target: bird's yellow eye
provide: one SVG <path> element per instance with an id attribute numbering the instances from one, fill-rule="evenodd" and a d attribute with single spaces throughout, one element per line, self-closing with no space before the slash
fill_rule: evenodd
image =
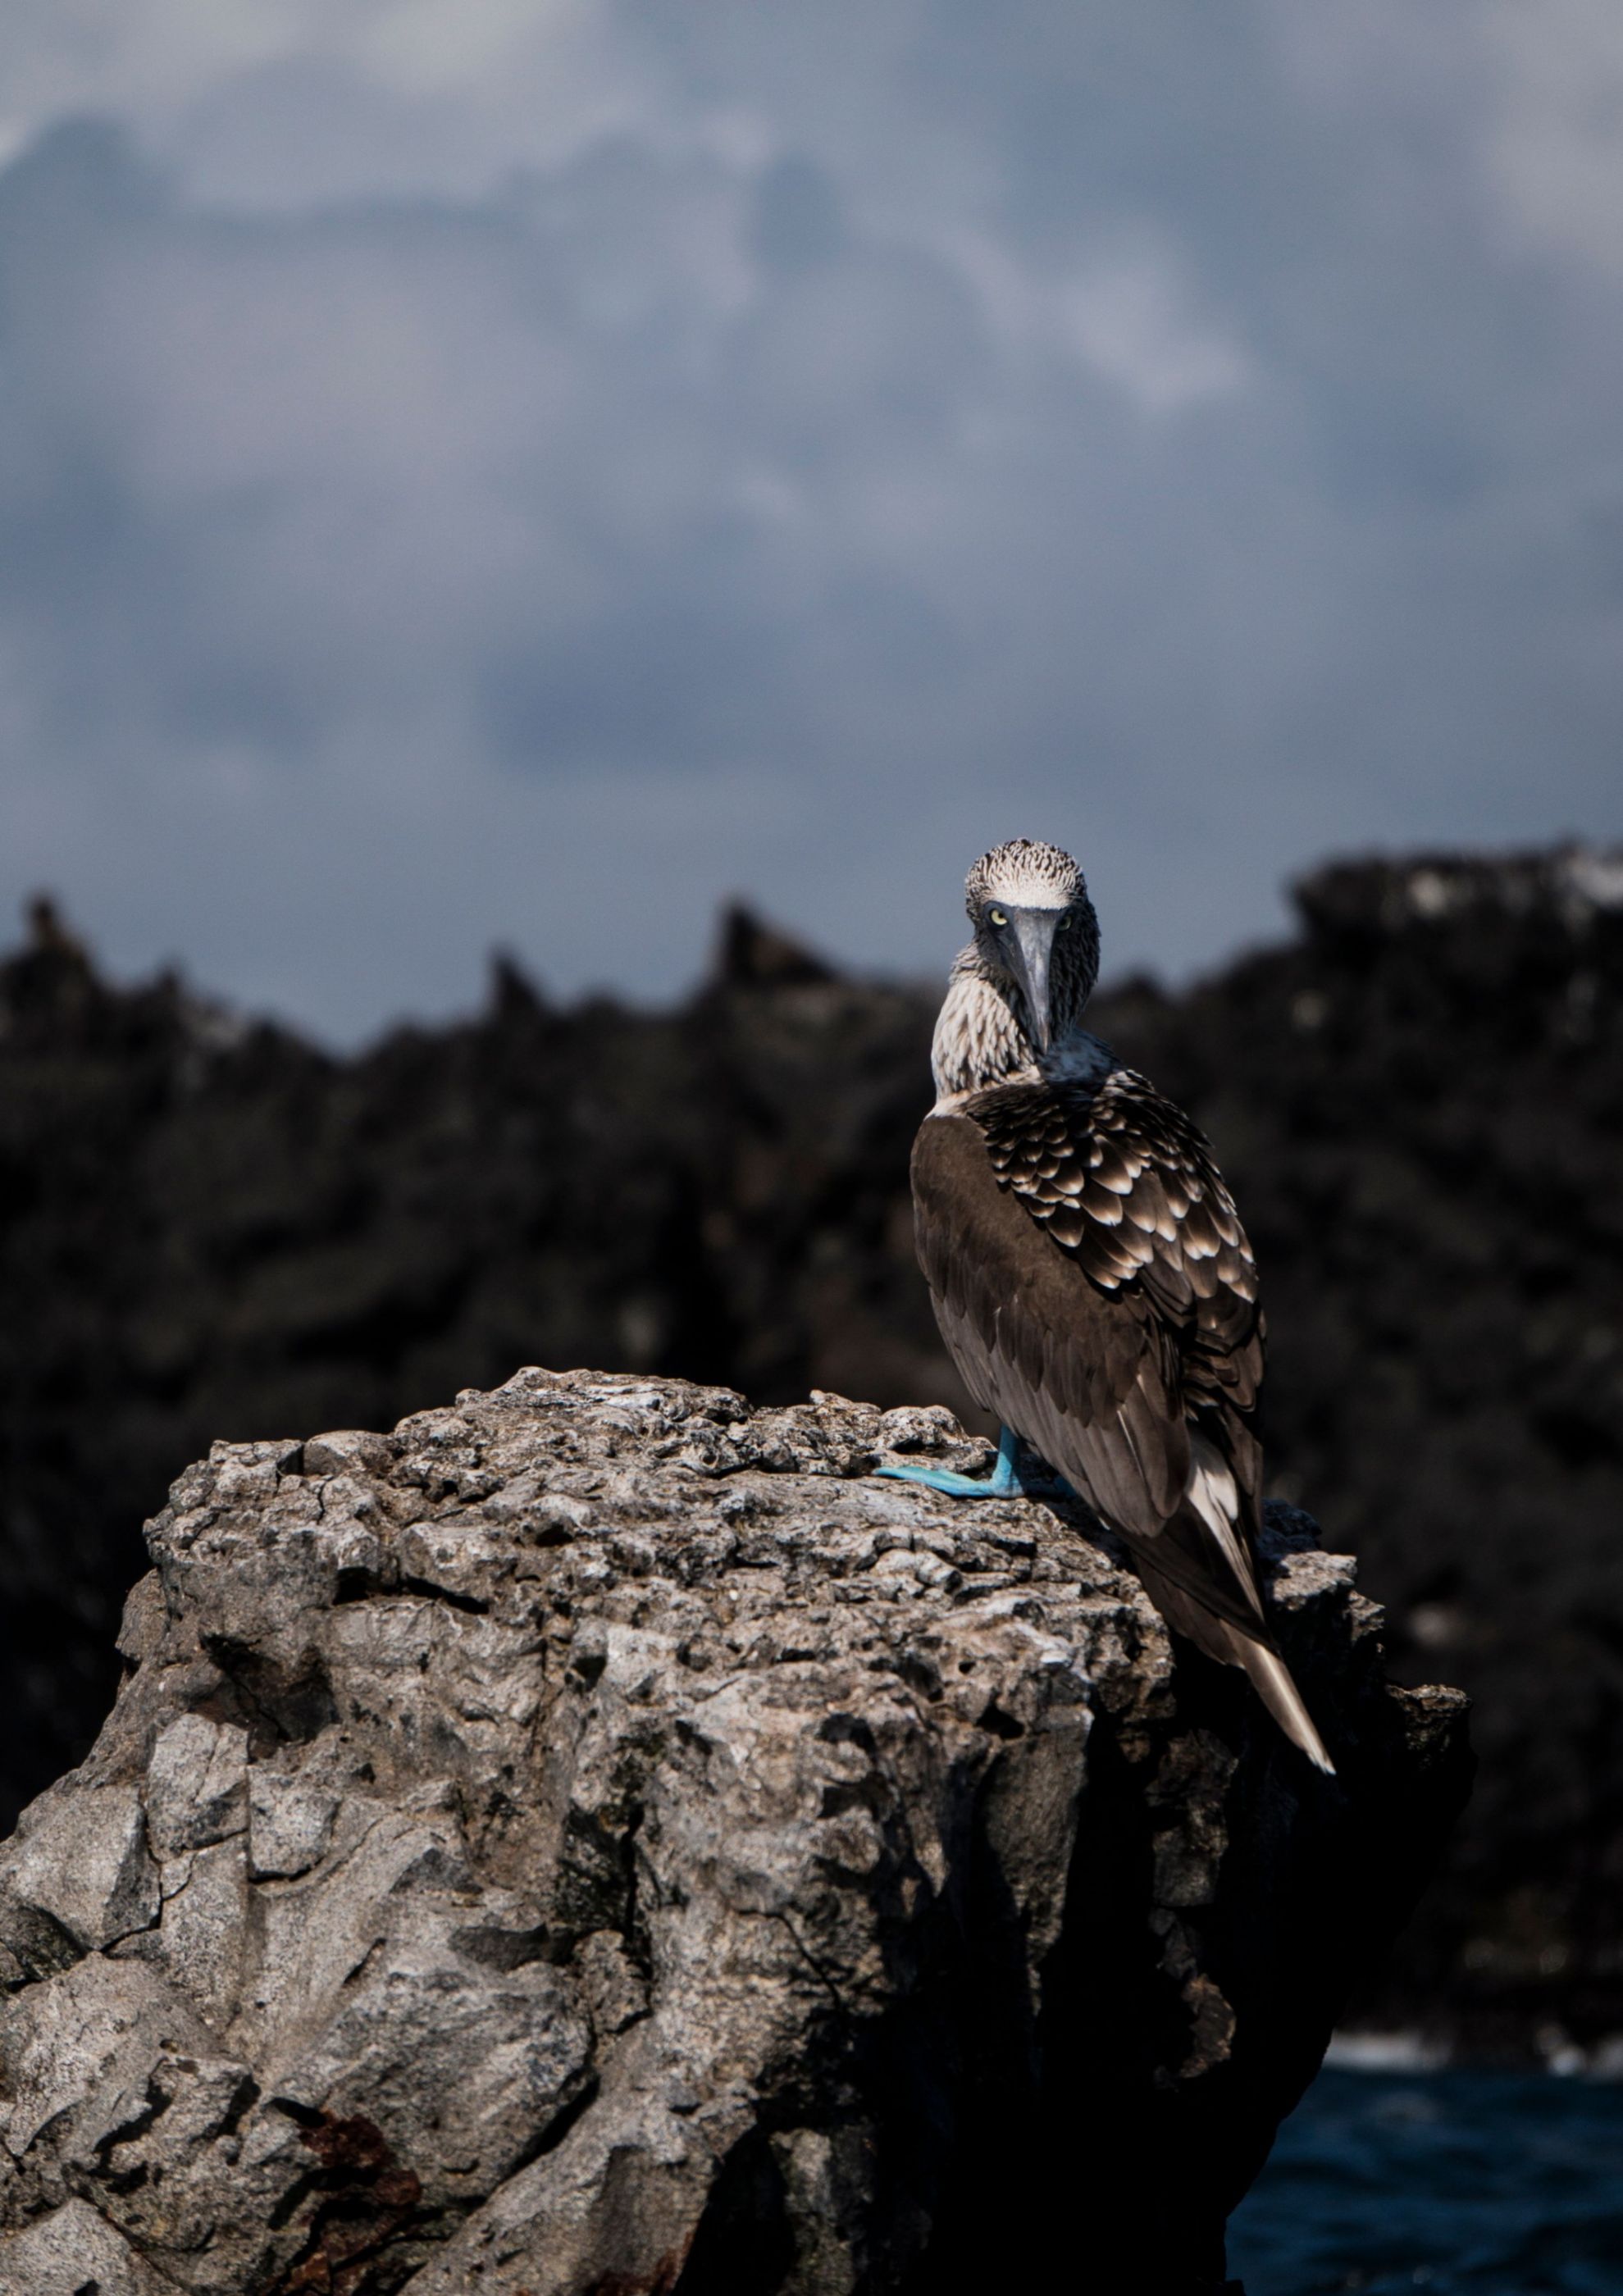
<path id="1" fill-rule="evenodd" d="M 1071 922 L 1070 914 L 1067 913 L 1062 914 L 1057 922 L 1056 930 L 1062 931 L 1069 929 Z"/>
<path id="2" fill-rule="evenodd" d="M 994 908 L 988 911 L 989 921 L 995 928 L 1002 929 L 1007 925 L 1008 918 L 1003 911 Z"/>

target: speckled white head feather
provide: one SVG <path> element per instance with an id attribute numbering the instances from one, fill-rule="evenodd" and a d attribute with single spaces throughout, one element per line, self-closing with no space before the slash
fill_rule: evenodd
<path id="1" fill-rule="evenodd" d="M 966 906 L 971 920 L 978 925 L 988 900 L 1019 907 L 1064 909 L 1087 897 L 1082 872 L 1072 857 L 1053 845 L 1022 839 L 1012 840 L 990 850 L 973 865 L 965 880 Z"/>
<path id="2" fill-rule="evenodd" d="M 1081 869 L 1072 857 L 1052 844 L 1021 839 L 995 848 L 973 865 L 965 880 L 966 908 L 976 931 L 976 948 L 981 968 L 991 980 L 1008 980 L 1007 944 L 991 925 L 994 913 L 1053 918 L 1054 928 L 1051 947 L 1053 1035 L 1058 1036 L 1078 1021 L 1096 981 L 1100 952 L 1099 926 Z"/>
<path id="3" fill-rule="evenodd" d="M 1072 857 L 1051 844 L 1017 839 L 995 849 L 978 860 L 966 878 L 966 903 L 976 937 L 955 962 L 951 988 L 939 1022 L 931 1056 L 939 1095 L 945 1100 L 1005 1077 L 1028 1072 L 1040 1058 L 1065 1057 L 1069 1047 L 1081 1050 L 1081 1015 L 1097 977 L 1099 928 L 1080 869 Z"/>

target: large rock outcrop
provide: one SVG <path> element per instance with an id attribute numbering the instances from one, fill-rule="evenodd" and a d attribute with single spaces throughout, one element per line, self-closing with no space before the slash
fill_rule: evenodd
<path id="1" fill-rule="evenodd" d="M 1384 1684 L 1376 1613 L 1299 1514 L 1275 1511 L 1268 1553 L 1281 1636 L 1342 1769 L 1325 1782 L 1282 1742 L 1240 1677 L 1178 1656 L 1135 1579 L 1077 1520 L 1032 1502 L 957 1503 L 871 1474 L 886 1456 L 970 1464 L 980 1450 L 942 1409 L 880 1412 L 829 1396 L 779 1411 L 670 1380 L 532 1372 L 379 1434 L 215 1447 L 149 1529 L 155 1570 L 131 1595 L 121 1644 L 130 1671 L 90 1758 L 33 1805 L 0 1857 L 0 2289 L 6 2296 L 271 2294 L 537 2296 L 851 2296 L 1024 2284 L 1191 2292 L 1222 2281 L 1222 2224 L 1317 2061 L 1346 1989 L 1402 1922 L 1463 1792 L 1469 1764 L 1458 1694 Z"/>
<path id="2" fill-rule="evenodd" d="M 138 1522 L 210 1438 L 394 1421 L 532 1357 L 728 1384 L 774 1403 L 829 1387 L 881 1401 L 959 1403 L 913 1254 L 907 1152 L 931 1093 L 927 1050 L 940 990 L 837 978 L 763 927 L 733 918 L 709 985 L 665 1012 L 553 1004 L 504 963 L 484 1010 L 334 1057 L 281 1028 L 224 1014 L 172 980 L 117 985 L 42 906 L 26 946 L 0 958 L 0 1825 L 87 1749 L 111 1698 L 119 1604 L 142 1567 Z M 1257 1250 L 1270 1319 L 1267 1452 L 1275 1491 L 1321 1508 L 1327 1544 L 1358 1554 L 1363 1587 L 1388 1607 L 1388 1666 L 1410 1685 L 1446 1673 L 1476 1700 L 1482 1778 L 1435 1888 L 1356 2014 L 1491 2050 L 1600 2049 L 1623 2025 L 1623 853 L 1570 849 L 1487 859 L 1435 854 L 1331 865 L 1299 886 L 1295 932 L 1170 995 L 1139 979 L 1100 994 L 1091 1022 L 1211 1136 Z"/>

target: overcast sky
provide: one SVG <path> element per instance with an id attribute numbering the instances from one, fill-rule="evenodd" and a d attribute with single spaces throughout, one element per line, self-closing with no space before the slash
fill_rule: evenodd
<path id="1" fill-rule="evenodd" d="M 693 980 L 720 898 L 737 890 L 848 961 L 928 972 L 956 945 L 962 872 L 984 844 L 1011 833 L 1053 837 L 1083 858 L 1105 922 L 1107 964 L 1182 972 L 1280 930 L 1282 881 L 1330 851 L 1623 833 L 1623 11 L 1611 0 L 6 0 L 0 23 L 0 906 L 47 884 L 121 972 L 177 958 L 199 984 L 350 1041 L 393 1016 L 474 1003 L 490 945 L 506 943 L 556 992 L 603 982 L 660 999 Z"/>

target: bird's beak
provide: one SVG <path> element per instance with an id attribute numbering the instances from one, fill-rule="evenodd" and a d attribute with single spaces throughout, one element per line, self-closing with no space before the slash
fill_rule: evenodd
<path id="1" fill-rule="evenodd" d="M 1012 932 L 1009 947 L 1011 968 L 1024 994 L 1033 1043 L 1039 1053 L 1046 1050 L 1050 1041 L 1050 958 L 1060 912 L 1050 909 L 1016 909 L 1012 915 Z"/>

